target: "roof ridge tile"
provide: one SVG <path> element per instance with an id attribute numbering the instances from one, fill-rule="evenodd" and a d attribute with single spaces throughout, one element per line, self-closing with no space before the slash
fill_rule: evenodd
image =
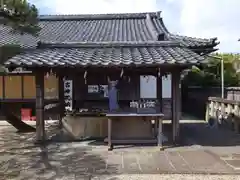
<path id="1" fill-rule="evenodd" d="M 99 20 L 118 19 L 145 19 L 146 15 L 148 14 L 152 17 L 156 17 L 160 16 L 161 12 L 162 11 L 158 11 L 154 12 L 150 12 L 132 13 L 122 13 L 98 14 L 67 14 L 63 15 L 59 14 L 53 15 L 40 15 L 39 18 L 40 21 L 51 21 L 58 20 L 56 21 L 73 20 Z"/>
<path id="2" fill-rule="evenodd" d="M 107 41 L 112 42 L 117 41 L 121 42 L 126 41 L 134 42 L 143 41 L 172 41 L 181 43 L 181 45 L 201 51 L 204 51 L 208 48 L 212 48 L 218 44 L 215 39 L 208 39 L 204 40 L 197 38 L 186 37 L 170 34 L 167 30 L 163 22 L 160 12 L 150 12 L 146 13 L 134 13 L 112 14 L 78 15 L 61 15 L 39 16 L 41 20 L 39 22 L 41 29 L 38 37 L 34 37 L 28 34 L 24 35 L 21 35 L 17 33 L 11 33 L 11 28 L 4 25 L 0 25 L 0 31 L 2 32 L 0 36 L 0 45 L 13 44 L 17 44 L 25 48 L 37 48 L 37 41 L 48 41 L 60 43 L 63 42 L 92 42 Z M 156 28 L 157 32 L 154 32 Z"/>
<path id="3" fill-rule="evenodd" d="M 46 42 L 38 42 L 38 48 L 105 48 L 124 47 L 181 47 L 181 45 L 179 42 L 173 41 L 128 41 L 122 42 L 118 41 L 112 42 L 48 42 L 44 41 Z"/>

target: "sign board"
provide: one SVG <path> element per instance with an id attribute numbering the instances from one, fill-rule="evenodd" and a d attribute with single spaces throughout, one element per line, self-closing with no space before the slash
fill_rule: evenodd
<path id="1" fill-rule="evenodd" d="M 99 93 L 99 86 L 97 85 L 88 85 L 88 93 Z"/>
<path id="2" fill-rule="evenodd" d="M 64 98 L 65 106 L 65 110 L 70 111 L 72 111 L 73 105 L 73 84 L 72 80 L 64 80 Z"/>
<path id="3" fill-rule="evenodd" d="M 100 85 L 100 91 L 103 95 L 103 97 L 108 97 L 108 85 Z"/>
<path id="4" fill-rule="evenodd" d="M 108 97 L 108 85 L 88 85 L 88 93 L 91 94 L 97 94 L 102 97 L 102 96 L 104 97 Z"/>

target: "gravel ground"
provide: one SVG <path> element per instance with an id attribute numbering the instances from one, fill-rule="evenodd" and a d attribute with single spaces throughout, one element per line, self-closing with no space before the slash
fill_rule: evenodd
<path id="1" fill-rule="evenodd" d="M 174 174 L 170 175 L 121 175 L 112 177 L 94 178 L 92 179 L 101 180 L 101 179 L 108 180 L 176 180 L 174 179 L 179 180 L 240 180 L 240 176 L 226 175 L 188 175 L 181 175 L 177 174 L 173 175 Z"/>

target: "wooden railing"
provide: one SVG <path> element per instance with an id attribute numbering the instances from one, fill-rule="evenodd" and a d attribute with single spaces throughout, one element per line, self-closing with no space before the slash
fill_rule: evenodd
<path id="1" fill-rule="evenodd" d="M 206 115 L 205 117 L 207 122 L 208 120 L 209 124 L 209 125 L 218 127 L 219 126 L 220 126 L 232 129 L 237 133 L 240 133 L 240 101 L 224 99 L 216 97 L 209 97 L 208 100 L 206 110 Z"/>

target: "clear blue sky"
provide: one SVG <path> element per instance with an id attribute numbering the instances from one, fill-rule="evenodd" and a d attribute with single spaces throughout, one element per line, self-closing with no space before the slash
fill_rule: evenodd
<path id="1" fill-rule="evenodd" d="M 157 11 L 162 11 L 162 16 L 167 27 L 171 32 L 183 35 L 206 38 L 218 37 L 221 42 L 219 46 L 221 52 L 240 52 L 240 42 L 236 42 L 240 37 L 240 13 L 239 9 L 240 5 L 240 0 L 66 0 L 29 0 L 30 2 L 35 4 L 39 9 L 41 14 L 81 14 L 104 13 L 115 13 Z"/>

